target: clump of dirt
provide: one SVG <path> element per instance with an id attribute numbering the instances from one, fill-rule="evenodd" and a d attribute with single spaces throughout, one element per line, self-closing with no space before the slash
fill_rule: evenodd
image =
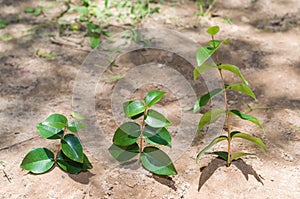
<path id="1" fill-rule="evenodd" d="M 300 21 L 299 14 L 289 13 L 286 14 L 282 16 L 275 16 L 271 18 L 256 20 L 252 25 L 259 29 L 264 31 L 267 32 L 285 32 L 293 28 L 298 27 L 299 27 L 300 23 Z"/>

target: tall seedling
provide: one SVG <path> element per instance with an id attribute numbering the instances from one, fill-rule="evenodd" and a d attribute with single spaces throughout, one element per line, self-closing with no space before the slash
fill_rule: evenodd
<path id="1" fill-rule="evenodd" d="M 122 163 L 127 162 L 139 154 L 139 160 L 145 169 L 153 173 L 160 175 L 176 175 L 177 172 L 169 156 L 159 148 L 155 146 L 161 145 L 171 147 L 171 136 L 166 127 L 171 125 L 171 122 L 167 120 L 165 116 L 155 110 L 149 109 L 163 97 L 165 93 L 157 90 L 152 90 L 147 93 L 143 101 L 135 100 L 128 101 L 123 104 L 124 112 L 126 117 L 135 120 L 141 117 L 141 124 L 134 122 L 124 122 L 115 132 L 113 138 L 113 143 L 109 150 L 110 154 L 118 161 Z M 144 147 L 144 141 L 149 144 Z"/>
<path id="2" fill-rule="evenodd" d="M 209 46 L 204 46 L 198 49 L 196 56 L 198 64 L 194 71 L 194 80 L 202 73 L 209 69 L 216 68 L 219 74 L 222 81 L 223 87 L 212 90 L 200 97 L 197 101 L 194 106 L 194 112 L 197 112 L 211 100 L 215 96 L 222 93 L 224 97 L 225 106 L 225 110 L 219 108 L 211 110 L 203 114 L 199 122 L 198 127 L 198 133 L 206 125 L 208 125 L 216 121 L 221 115 L 225 114 L 227 131 L 227 135 L 222 135 L 212 140 L 210 144 L 205 147 L 197 154 L 196 159 L 198 164 L 200 157 L 204 154 L 212 154 L 217 156 L 227 161 L 227 166 L 230 166 L 231 162 L 240 158 L 241 157 L 255 154 L 244 152 L 238 152 L 234 154 L 231 153 L 231 143 L 233 139 L 237 138 L 241 138 L 247 140 L 256 144 L 262 148 L 265 152 L 267 150 L 265 145 L 261 139 L 252 136 L 246 133 L 238 131 L 233 131 L 231 124 L 231 116 L 235 116 L 241 119 L 250 121 L 260 127 L 264 132 L 264 128 L 258 120 L 258 119 L 252 116 L 246 114 L 238 110 L 230 109 L 228 102 L 227 95 L 227 91 L 230 90 L 237 91 L 244 94 L 256 99 L 255 95 L 250 88 L 247 80 L 243 76 L 237 66 L 229 64 L 222 64 L 219 59 L 218 54 L 218 50 L 220 46 L 224 43 L 228 43 L 229 40 L 216 40 L 215 36 L 219 31 L 219 26 L 214 26 L 207 29 L 207 33 L 210 34 L 212 39 L 209 42 Z M 226 84 L 224 80 L 223 74 L 223 70 L 229 71 L 241 79 L 242 83 Z M 227 151 L 219 151 L 207 152 L 212 146 L 222 141 L 227 141 Z M 216 64 L 207 64 L 205 63 L 212 55 L 215 55 Z"/>

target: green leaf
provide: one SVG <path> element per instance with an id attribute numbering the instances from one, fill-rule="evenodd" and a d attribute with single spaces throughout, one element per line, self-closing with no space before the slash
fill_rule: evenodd
<path id="1" fill-rule="evenodd" d="M 203 114 L 198 124 L 198 128 L 197 131 L 199 132 L 203 127 L 204 126 L 214 122 L 223 114 L 226 112 L 222 109 L 212 109 L 212 110 L 207 112 Z"/>
<path id="2" fill-rule="evenodd" d="M 89 169 L 92 169 L 93 167 L 91 163 L 86 155 L 87 154 L 82 154 L 84 155 L 82 167 L 82 171 L 85 171 Z"/>
<path id="3" fill-rule="evenodd" d="M 217 67 L 215 63 L 207 63 L 203 64 L 201 66 L 197 66 L 194 70 L 194 80 L 196 80 L 201 73 L 205 72 L 205 71 L 210 69 L 215 68 Z"/>
<path id="4" fill-rule="evenodd" d="M 206 151 L 219 142 L 223 141 L 224 140 L 228 140 L 228 137 L 226 136 L 220 136 L 211 141 L 211 143 L 204 148 L 197 154 L 196 159 L 196 163 L 198 163 L 200 158 Z"/>
<path id="5" fill-rule="evenodd" d="M 209 154 L 216 155 L 219 157 L 225 160 L 226 162 L 228 158 L 228 152 L 224 151 L 215 151 L 213 152 L 209 152 L 205 154 Z"/>
<path id="6" fill-rule="evenodd" d="M 42 8 L 40 7 L 38 8 L 36 8 L 33 13 L 33 15 L 37 17 L 38 16 L 42 13 Z"/>
<path id="7" fill-rule="evenodd" d="M 61 169 L 62 169 L 67 172 L 71 174 L 75 174 L 79 173 L 82 169 L 82 166 L 83 164 L 72 160 L 65 155 L 62 151 L 61 149 L 58 153 L 57 158 L 57 163 Z"/>
<path id="8" fill-rule="evenodd" d="M 91 37 L 90 40 L 90 47 L 93 49 L 99 46 L 101 40 L 100 37 Z"/>
<path id="9" fill-rule="evenodd" d="M 148 146 L 147 148 L 146 146 L 141 154 L 141 160 L 142 164 L 146 170 L 159 175 L 175 175 L 178 173 L 177 172 L 172 162 L 172 161 L 166 153 L 161 150 L 157 148 L 152 146 Z"/>
<path id="10" fill-rule="evenodd" d="M 228 91 L 228 89 L 233 90 L 246 94 L 255 99 L 256 99 L 256 96 L 255 95 L 249 86 L 246 85 L 241 83 L 238 83 L 234 84 L 226 85 L 225 87 Z"/>
<path id="11" fill-rule="evenodd" d="M 218 66 L 219 69 L 226 70 L 231 72 L 236 75 L 247 85 L 249 85 L 248 81 L 244 78 L 240 71 L 240 69 L 236 66 L 229 64 L 222 64 Z"/>
<path id="12" fill-rule="evenodd" d="M 198 66 L 202 66 L 203 63 L 213 55 L 213 53 L 219 48 L 215 48 L 207 46 L 202 46 L 204 47 L 201 47 L 197 50 L 196 55 L 197 62 Z"/>
<path id="13" fill-rule="evenodd" d="M 95 24 L 91 22 L 88 22 L 87 27 L 88 31 L 88 35 L 94 37 L 99 37 L 102 31 L 102 28 L 100 26 Z"/>
<path id="14" fill-rule="evenodd" d="M 245 133 L 242 133 L 238 131 L 234 131 L 230 133 L 232 139 L 233 138 L 241 138 L 249 141 L 259 146 L 265 151 L 267 151 L 267 149 L 264 143 L 261 139 L 250 135 Z"/>
<path id="15" fill-rule="evenodd" d="M 198 112 L 202 107 L 206 105 L 209 101 L 211 99 L 215 96 L 219 94 L 224 90 L 220 88 L 217 88 L 212 91 L 205 94 L 198 99 L 195 104 L 193 110 L 194 113 Z"/>
<path id="16" fill-rule="evenodd" d="M 117 76 L 113 76 L 113 77 L 107 79 L 106 82 L 111 82 L 109 83 L 114 82 L 121 80 L 123 77 L 118 75 Z"/>
<path id="17" fill-rule="evenodd" d="M 210 47 L 214 48 L 218 48 L 223 42 L 222 40 L 210 40 L 209 43 Z"/>
<path id="18" fill-rule="evenodd" d="M 154 128 L 148 125 L 146 125 L 143 132 L 143 135 L 146 141 L 151 144 L 158 145 L 163 145 L 171 147 L 171 136 L 169 132 L 166 128 Z"/>
<path id="19" fill-rule="evenodd" d="M 34 13 L 35 9 L 36 8 L 27 7 L 29 8 L 25 8 L 24 11 L 24 13 Z"/>
<path id="20" fill-rule="evenodd" d="M 57 55 L 55 53 L 47 52 L 47 51 L 43 49 L 40 49 L 36 50 L 36 55 L 43 58 L 49 58 L 49 59 L 54 57 Z"/>
<path id="21" fill-rule="evenodd" d="M 68 122 L 66 117 L 60 114 L 53 114 L 51 115 L 42 122 L 42 124 L 52 127 L 60 129 L 62 129 L 67 125 L 67 121 Z"/>
<path id="22" fill-rule="evenodd" d="M 76 11 L 81 15 L 85 17 L 89 16 L 88 15 L 88 8 L 84 6 L 71 6 L 71 9 L 70 7 L 69 12 L 71 12 L 75 10 Z"/>
<path id="23" fill-rule="evenodd" d="M 2 41 L 9 41 L 13 39 L 13 37 L 9 35 L 5 35 L 0 37 L 0 40 L 2 40 Z M 0 21 L 0 30 L 1 28 L 5 28 L 2 25 Z M 1 21 L 1 20 L 0 20 Z"/>
<path id="24" fill-rule="evenodd" d="M 165 92 L 160 91 L 156 90 L 152 90 L 150 91 L 149 91 L 146 95 L 144 100 L 148 107 L 150 107 L 159 101 L 165 94 Z"/>
<path id="25" fill-rule="evenodd" d="M 238 159 L 239 158 L 245 156 L 254 155 L 256 154 L 250 153 L 238 152 L 234 154 L 231 156 L 231 162 Z"/>
<path id="26" fill-rule="evenodd" d="M 109 0 L 105 0 L 105 3 L 104 4 L 106 9 L 108 9 L 110 5 L 111 1 Z"/>
<path id="27" fill-rule="evenodd" d="M 76 119 L 81 120 L 85 120 L 86 118 L 82 115 L 79 113 L 75 112 L 71 112 L 71 116 Z"/>
<path id="28" fill-rule="evenodd" d="M 24 157 L 24 158 L 20 166 L 22 167 L 20 168 L 33 172 L 31 173 L 39 174 L 44 173 L 51 169 L 55 162 L 53 152 L 48 149 L 44 148 L 37 148 L 32 150 Z"/>
<path id="29" fill-rule="evenodd" d="M 61 139 L 62 136 L 64 132 L 63 129 L 60 129 L 48 126 L 43 124 L 44 123 L 39 123 L 36 127 L 39 133 L 43 138 L 50 139 Z"/>
<path id="30" fill-rule="evenodd" d="M 208 28 L 206 32 L 211 35 L 214 35 L 218 33 L 220 29 L 219 26 L 213 26 L 209 28 Z"/>
<path id="31" fill-rule="evenodd" d="M 68 130 L 72 132 L 76 132 L 75 133 L 80 131 L 81 129 L 85 128 L 86 125 L 78 122 L 76 121 L 70 121 L 72 122 L 68 122 L 67 127 Z"/>
<path id="32" fill-rule="evenodd" d="M 4 19 L 0 19 L 0 29 L 2 29 L 6 27 L 10 22 L 10 21 Z M 4 37 L 5 36 L 1 37 L 4 38 Z M 8 37 L 7 35 L 6 37 Z M 3 38 L 3 40 L 4 40 L 4 39 Z M 6 40 L 7 40 L 7 39 L 6 38 Z"/>
<path id="33" fill-rule="evenodd" d="M 134 157 L 138 154 L 139 154 L 139 147 L 137 143 L 132 144 L 134 145 L 126 146 L 118 146 L 114 144 L 111 145 L 109 149 L 108 149 L 111 155 L 118 161 L 122 163 L 128 161 Z"/>
<path id="34" fill-rule="evenodd" d="M 145 120 L 146 124 L 147 124 L 152 127 L 156 128 L 160 128 L 170 126 L 171 124 L 171 122 L 166 119 L 165 116 L 164 116 L 160 113 L 154 110 L 150 110 L 152 109 L 148 110 L 146 115 Z"/>
<path id="35" fill-rule="evenodd" d="M 66 134 L 68 135 L 65 135 L 63 140 L 61 140 L 61 145 L 63 153 L 69 158 L 74 161 L 81 163 L 83 163 L 83 149 L 81 144 L 79 140 L 75 135 L 71 134 Z"/>
<path id="36" fill-rule="evenodd" d="M 123 124 L 116 130 L 116 131 L 113 137 L 113 143 L 119 146 L 128 146 L 134 144 L 138 139 L 141 133 L 141 128 L 139 124 L 132 122 L 127 122 Z"/>
<path id="37" fill-rule="evenodd" d="M 142 113 L 146 110 L 145 104 L 143 102 L 135 100 L 130 101 L 126 102 L 123 105 L 124 110 L 125 114 L 126 117 L 131 118 L 136 118 L 143 115 Z"/>
<path id="38" fill-rule="evenodd" d="M 248 115 L 245 114 L 237 110 L 230 110 L 230 113 L 233 114 L 238 117 L 244 120 L 247 120 L 257 125 L 264 131 L 264 128 L 258 120 L 258 119 L 252 116 Z"/>

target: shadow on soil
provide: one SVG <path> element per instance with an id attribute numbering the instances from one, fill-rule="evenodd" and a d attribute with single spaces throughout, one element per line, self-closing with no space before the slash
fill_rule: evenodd
<path id="1" fill-rule="evenodd" d="M 218 168 L 223 166 L 227 166 L 227 162 L 224 160 L 220 158 L 215 158 L 207 166 L 200 168 L 201 175 L 200 176 L 198 187 L 198 191 L 200 191 L 201 188 L 205 183 L 213 174 Z M 247 181 L 249 179 L 249 175 L 253 175 L 257 181 L 263 184 L 262 179 L 251 166 L 246 163 L 241 159 L 236 160 L 231 163 L 236 166 L 243 174 Z"/>
<path id="2" fill-rule="evenodd" d="M 82 172 L 78 174 L 68 174 L 69 177 L 75 181 L 82 184 L 86 184 L 85 185 L 89 183 L 90 182 L 90 178 L 96 175 L 94 174 L 89 171 L 84 171 L 86 172 Z"/>

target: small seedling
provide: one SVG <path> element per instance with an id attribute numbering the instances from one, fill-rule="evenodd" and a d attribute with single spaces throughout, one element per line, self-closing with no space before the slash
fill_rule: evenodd
<path id="1" fill-rule="evenodd" d="M 134 26 L 141 23 L 146 17 L 155 13 L 160 12 L 158 7 L 151 8 L 150 5 L 151 1 L 147 0 L 128 1 L 126 0 L 106 0 L 102 2 L 97 2 L 89 0 L 82 0 L 80 5 L 73 5 L 69 6 L 68 12 L 72 12 L 74 11 L 78 13 L 78 17 L 76 23 L 80 24 L 86 27 L 87 31 L 86 36 L 90 37 L 90 44 L 91 48 L 96 48 L 100 44 L 101 40 L 101 36 L 109 36 L 110 32 L 106 31 L 107 27 L 115 21 L 120 22 L 125 25 L 132 25 Z M 65 27 L 68 24 L 64 24 Z"/>
<path id="2" fill-rule="evenodd" d="M 241 119 L 250 121 L 260 127 L 264 132 L 264 128 L 258 120 L 258 119 L 252 116 L 246 114 L 238 110 L 233 110 L 229 108 L 227 96 L 227 91 L 230 90 L 237 91 L 244 94 L 256 99 L 255 95 L 249 86 L 248 82 L 241 73 L 239 67 L 229 64 L 222 64 L 220 61 L 217 53 L 220 46 L 224 43 L 228 43 L 230 40 L 215 40 L 215 36 L 219 31 L 219 26 L 213 26 L 208 29 L 207 33 L 211 35 L 212 40 L 209 41 L 209 46 L 204 46 L 198 49 L 196 57 L 198 64 L 194 71 L 194 77 L 195 79 L 202 73 L 209 69 L 215 68 L 218 70 L 220 77 L 222 81 L 223 87 L 212 90 L 200 97 L 195 104 L 194 108 L 194 112 L 197 112 L 211 100 L 215 96 L 219 94 L 223 93 L 226 109 L 224 110 L 219 108 L 213 109 L 203 114 L 199 122 L 198 127 L 198 133 L 206 125 L 208 125 L 216 121 L 220 116 L 225 114 L 226 118 L 225 117 L 226 123 L 227 135 L 222 135 L 212 140 L 210 144 L 203 148 L 197 155 L 196 160 L 198 164 L 200 157 L 204 154 L 212 154 L 217 156 L 227 161 L 227 166 L 230 166 L 231 162 L 236 160 L 244 156 L 253 155 L 255 154 L 244 152 L 238 152 L 234 154 L 231 154 L 231 145 L 232 139 L 239 138 L 245 139 L 258 145 L 265 151 L 267 150 L 265 145 L 261 139 L 252 136 L 246 133 L 238 131 L 232 130 L 231 121 L 231 116 L 233 115 Z M 241 79 L 243 83 L 226 84 L 224 80 L 223 70 L 228 71 L 232 73 Z M 222 141 L 227 141 L 227 151 L 221 151 L 207 152 L 212 146 Z M 215 54 L 216 64 L 208 64 L 204 63 L 213 55 Z"/>
<path id="3" fill-rule="evenodd" d="M 83 151 L 83 148 L 79 140 L 75 134 L 85 127 L 85 125 L 74 120 L 69 122 L 65 116 L 60 114 L 52 114 L 41 123 L 39 123 L 36 127 L 40 135 L 44 138 L 52 140 L 60 140 L 60 144 L 55 156 L 51 150 L 44 148 L 36 148 L 32 150 L 26 155 L 21 164 L 21 168 L 29 171 L 36 174 L 40 174 L 44 173 L 48 171 L 56 164 L 62 169 L 67 172 L 72 174 L 76 174 L 82 171 L 85 171 L 92 168 L 92 165 Z M 77 113 L 73 112 L 71 115 L 72 117 L 80 120 L 85 118 Z M 71 132 L 73 133 L 67 133 L 67 130 Z"/>
<path id="4" fill-rule="evenodd" d="M 29 7 L 24 9 L 24 13 L 28 14 L 32 14 L 37 17 L 38 16 L 42 14 L 43 12 L 43 7 L 40 6 L 36 8 Z"/>
<path id="5" fill-rule="evenodd" d="M 165 93 L 157 90 L 153 90 L 148 92 L 144 98 L 144 101 L 133 100 L 125 102 L 123 105 L 125 116 L 131 119 L 135 120 L 142 117 L 141 125 L 135 122 L 124 122 L 115 132 L 113 138 L 113 143 L 109 150 L 110 154 L 118 161 L 122 163 L 127 162 L 139 154 L 139 160 L 145 169 L 153 173 L 160 175 L 176 175 L 177 172 L 171 160 L 168 155 L 156 146 L 161 145 L 171 147 L 171 136 L 166 127 L 171 125 L 171 122 L 167 120 L 165 116 L 155 110 L 149 109 L 163 97 Z M 144 140 L 149 144 L 144 147 Z"/>
<path id="6" fill-rule="evenodd" d="M 10 21 L 9 21 L 5 19 L 0 19 L 0 29 L 2 29 L 6 27 L 6 26 L 10 24 Z"/>
<path id="7" fill-rule="evenodd" d="M 204 17 L 208 15 L 208 14 L 212 8 L 215 2 L 215 0 L 196 0 L 196 4 L 198 8 L 198 9 L 199 10 L 194 13 L 198 16 Z"/>

